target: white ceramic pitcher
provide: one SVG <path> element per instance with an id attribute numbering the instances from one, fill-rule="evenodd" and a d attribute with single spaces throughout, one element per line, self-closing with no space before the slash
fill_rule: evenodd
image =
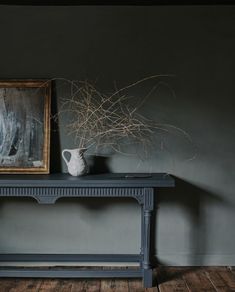
<path id="1" fill-rule="evenodd" d="M 86 150 L 86 148 L 78 148 L 76 149 L 64 149 L 62 152 L 62 156 L 67 165 L 69 174 L 70 174 L 73 176 L 81 176 L 87 173 L 88 171 L 88 167 L 86 161 L 84 157 L 84 153 Z M 67 159 L 65 155 L 66 152 L 70 153 L 70 159 Z"/>

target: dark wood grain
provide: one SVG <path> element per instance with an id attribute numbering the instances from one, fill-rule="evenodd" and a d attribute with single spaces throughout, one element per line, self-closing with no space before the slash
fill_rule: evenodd
<path id="1" fill-rule="evenodd" d="M 235 277 L 234 272 L 231 268 L 223 267 L 214 267 L 206 268 L 190 267 L 186 268 L 178 267 L 159 267 L 155 272 L 157 283 L 155 287 L 144 289 L 142 280 L 138 279 L 87 279 L 5 279 L 0 279 L 0 292 L 80 292 L 143 292 L 190 292 L 207 291 L 228 292 L 235 291 Z"/>
<path id="2" fill-rule="evenodd" d="M 61 280 L 58 282 L 57 289 L 58 292 L 70 292 L 72 291 L 72 287 L 73 285 L 71 281 L 67 279 L 65 280 Z"/>
<path id="3" fill-rule="evenodd" d="M 87 279 L 89 280 L 84 281 L 84 284 L 83 289 L 85 289 L 85 291 L 90 292 L 99 292 L 100 290 L 101 284 L 101 280 Z"/>
<path id="4" fill-rule="evenodd" d="M 0 292 L 7 292 L 11 290 L 9 289 L 13 289 L 18 286 L 18 280 L 16 279 L 0 279 Z"/>
<path id="5" fill-rule="evenodd" d="M 108 280 L 102 279 L 101 282 L 100 291 L 103 292 L 111 292 L 116 291 L 115 286 L 116 288 L 115 281 L 116 280 L 110 279 L 106 279 Z"/>
<path id="6" fill-rule="evenodd" d="M 129 282 L 129 291 L 142 292 L 146 291 L 144 290 L 142 280 L 131 279 L 127 282 Z"/>
<path id="7" fill-rule="evenodd" d="M 84 288 L 84 281 L 83 281 L 80 279 L 74 279 L 70 280 L 70 281 L 72 285 L 71 292 L 74 292 L 81 291 L 81 292 L 85 291 Z"/>
<path id="8" fill-rule="evenodd" d="M 221 292 L 227 292 L 229 291 L 229 287 L 226 282 L 219 274 L 219 269 L 215 269 L 216 268 L 212 269 L 205 269 L 205 273 L 212 284 L 216 290 L 216 291 Z"/>
<path id="9" fill-rule="evenodd" d="M 125 292 L 129 291 L 128 286 L 128 280 L 118 279 L 101 279 L 100 284 L 100 291 L 103 292 L 121 291 Z M 104 270 L 110 270 L 115 269 L 115 267 L 104 267 Z M 123 267 L 119 269 L 126 269 L 126 267 Z"/>
<path id="10" fill-rule="evenodd" d="M 37 282 L 32 279 L 26 279 L 28 280 L 22 279 L 16 281 L 18 281 L 18 283 L 14 289 L 9 291 L 14 292 L 12 291 L 17 292 L 28 292 L 33 291 L 34 288 L 34 291 L 37 291 L 39 288 L 41 284 L 40 282 Z"/>
<path id="11" fill-rule="evenodd" d="M 158 283 L 159 291 L 162 292 L 174 292 L 176 291 L 187 292 L 189 291 L 187 286 L 182 276 L 183 274 L 187 272 L 187 270 L 186 269 L 178 268 L 179 269 L 173 268 L 161 268 L 163 269 L 158 269 L 157 274 Z"/>
<path id="12" fill-rule="evenodd" d="M 203 291 L 212 292 L 216 291 L 216 290 L 206 275 L 203 269 L 198 269 L 198 270 L 186 272 L 183 276 L 183 278 L 190 292 L 199 292 Z"/>
<path id="13" fill-rule="evenodd" d="M 233 273 L 230 269 L 225 270 L 227 271 L 221 270 L 219 270 L 218 273 L 227 285 L 228 286 L 230 290 L 228 291 L 235 291 L 235 275 Z"/>
<path id="14" fill-rule="evenodd" d="M 39 291 L 42 292 L 49 292 L 56 291 L 60 288 L 61 284 L 60 286 L 60 280 L 56 279 L 44 279 L 41 284 L 39 288 Z"/>

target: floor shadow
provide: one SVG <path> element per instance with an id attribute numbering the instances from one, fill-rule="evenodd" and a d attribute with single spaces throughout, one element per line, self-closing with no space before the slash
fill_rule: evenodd
<path id="1" fill-rule="evenodd" d="M 188 239 L 190 244 L 191 252 L 189 259 L 190 263 L 194 266 L 203 265 L 204 263 L 203 255 L 207 253 L 206 231 L 205 216 L 205 210 L 206 206 L 213 204 L 227 204 L 227 202 L 216 194 L 183 180 L 176 177 L 174 177 L 176 184 L 175 188 L 165 188 L 159 189 L 155 195 L 156 198 L 155 203 L 155 208 L 153 224 L 152 229 L 152 235 L 156 233 L 158 221 L 158 213 L 157 211 L 161 204 L 176 204 L 184 208 L 187 212 L 189 220 L 190 228 L 190 234 Z M 169 264 L 159 261 L 157 257 L 156 236 L 151 236 L 152 240 L 151 244 L 153 257 L 152 260 L 154 266 L 164 266 Z M 180 271 L 180 272 L 184 273 L 184 270 Z M 177 277 L 177 274 L 172 276 Z M 196 267 L 192 269 L 198 269 Z"/>
<path id="2" fill-rule="evenodd" d="M 164 266 L 162 268 L 162 266 L 157 269 L 157 274 L 155 278 L 154 279 L 154 286 L 158 286 L 163 283 L 173 280 L 181 278 L 182 278 L 183 274 L 184 276 L 189 273 L 195 272 L 201 269 L 201 267 L 183 267 L 171 268 Z"/>

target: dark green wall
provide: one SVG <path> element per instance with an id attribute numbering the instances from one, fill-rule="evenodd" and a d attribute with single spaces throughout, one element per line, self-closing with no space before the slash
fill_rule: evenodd
<path id="1" fill-rule="evenodd" d="M 143 107 L 144 114 L 158 121 L 170 123 L 185 130 L 191 135 L 194 144 L 190 145 L 182 136 L 176 133 L 168 134 L 157 134 L 156 145 L 149 159 L 141 162 L 137 158 L 115 155 L 109 159 L 109 167 L 113 172 L 150 171 L 154 172 L 163 171 L 175 175 L 177 179 L 177 187 L 173 190 L 161 190 L 158 195 L 156 221 L 156 250 L 159 260 L 165 263 L 181 264 L 234 265 L 235 261 L 234 229 L 235 219 L 235 173 L 234 169 L 235 159 L 235 124 L 234 111 L 235 101 L 235 6 L 204 6 L 108 7 L 102 6 L 78 7 L 14 7 L 0 6 L 0 78 L 45 78 L 62 77 L 76 79 L 98 80 L 97 83 L 102 90 L 110 90 L 115 80 L 119 86 L 123 86 L 147 76 L 158 74 L 174 74 L 174 77 L 159 78 L 163 83 L 159 90 L 154 92 Z M 111 203 L 107 201 L 79 201 L 68 200 L 59 202 L 53 206 L 40 206 L 30 201 L 7 200 L 1 203 L 0 214 L 0 227 L 1 231 L 0 246 L 1 250 L 7 252 L 101 252 L 134 253 L 139 251 L 139 207 L 132 201 Z M 74 147 L 72 137 L 66 137 L 63 120 L 60 125 L 61 148 Z M 137 98 L 141 98 L 156 83 L 147 82 L 131 91 Z M 54 146 L 52 156 L 58 155 L 58 143 L 54 141 Z M 175 97 L 169 89 L 168 85 L 175 91 Z M 196 159 L 186 160 L 196 154 Z M 164 148 L 159 147 L 164 140 Z"/>

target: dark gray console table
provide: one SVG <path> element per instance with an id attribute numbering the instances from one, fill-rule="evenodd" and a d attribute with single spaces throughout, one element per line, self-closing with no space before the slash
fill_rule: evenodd
<path id="1" fill-rule="evenodd" d="M 21 269 L 14 267 L 4 267 L 0 269 L 0 277 L 48 277 L 79 278 L 102 277 L 106 278 L 117 277 L 123 278 L 142 277 L 144 282 L 144 287 L 152 287 L 152 269 L 150 259 L 150 235 L 151 216 L 154 206 L 154 199 L 157 188 L 174 186 L 174 179 L 169 175 L 162 173 L 148 174 L 119 174 L 89 175 L 82 177 L 74 177 L 64 174 L 38 175 L 0 175 L 0 197 L 33 197 L 41 204 L 54 204 L 57 199 L 64 197 L 119 197 L 117 198 L 130 197 L 135 198 L 141 206 L 142 210 L 141 231 L 141 248 L 139 254 L 111 255 L 106 254 L 102 255 L 54 254 L 0 254 L 0 262 L 44 262 L 48 261 L 59 262 L 139 262 L 139 269 L 101 270 L 80 270 L 75 268 L 58 270 L 57 268 L 44 269 L 27 268 Z"/>

